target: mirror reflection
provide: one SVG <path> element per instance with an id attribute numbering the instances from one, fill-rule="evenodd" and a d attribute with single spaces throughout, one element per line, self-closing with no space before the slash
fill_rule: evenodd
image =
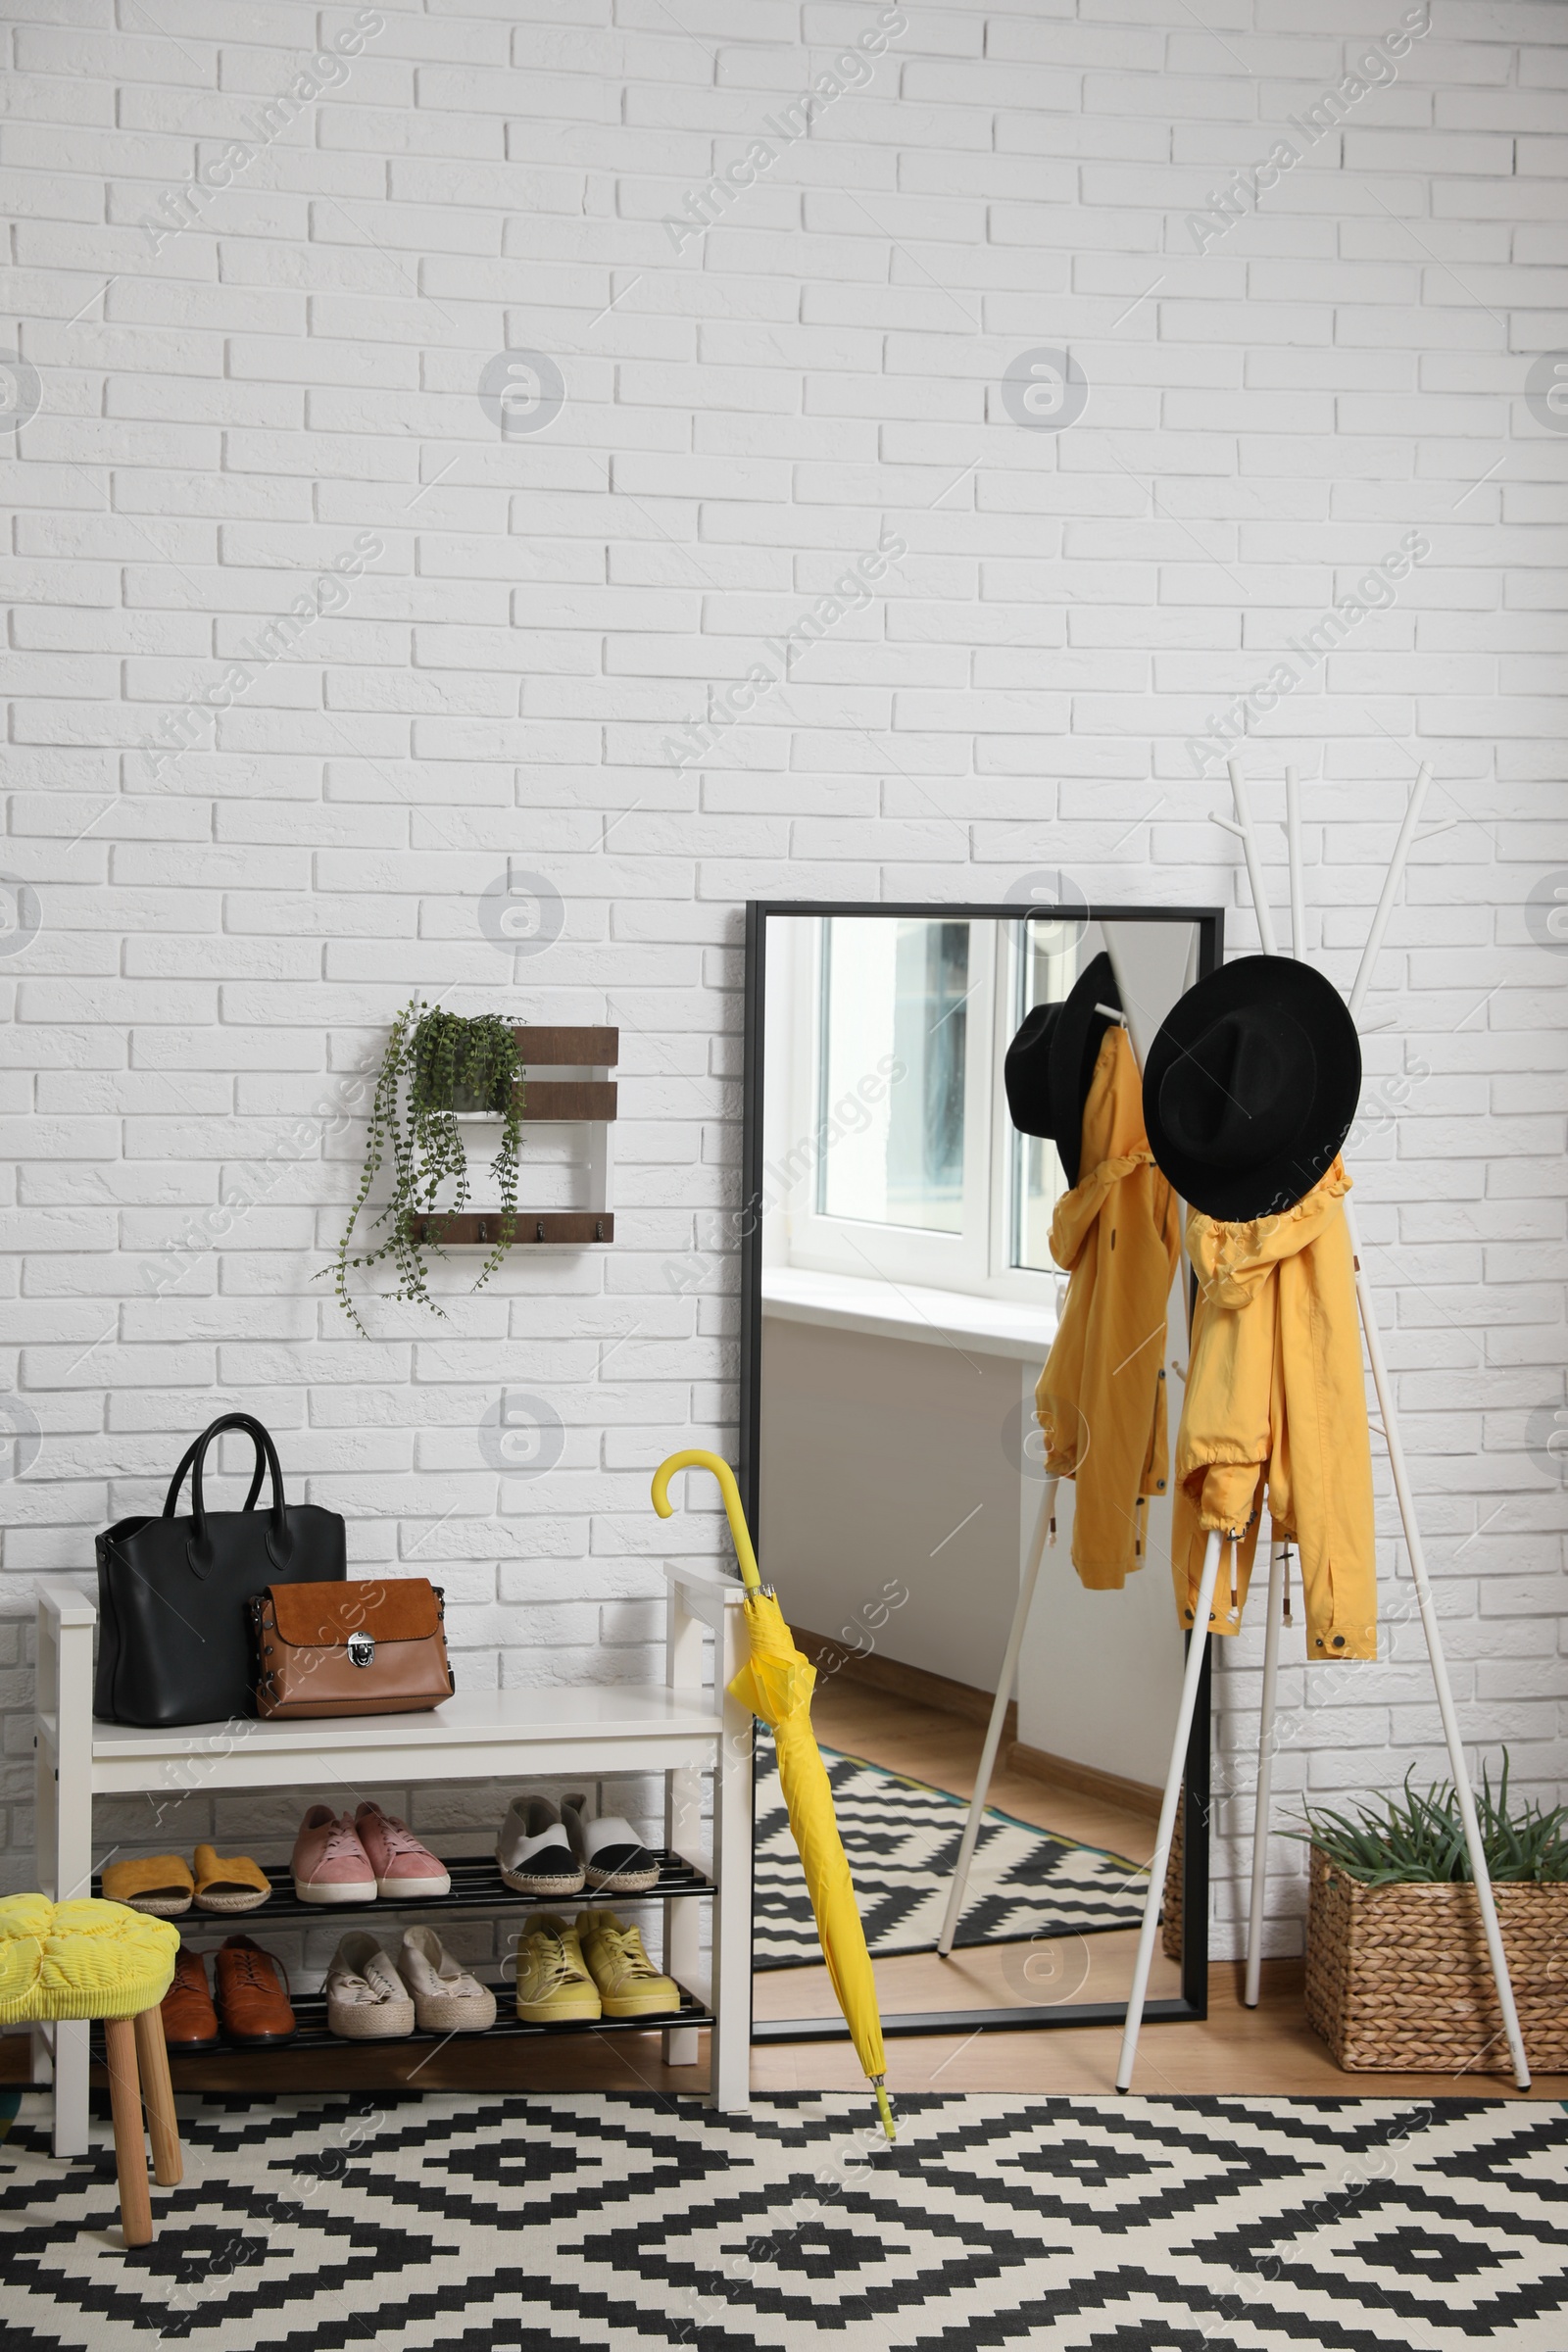
<path id="1" fill-rule="evenodd" d="M 1063 1477 L 1011 1675 L 1004 1666 L 1052 1464 L 1074 1457 L 1073 1396 L 1047 1399 L 1047 1431 L 1037 1421 L 1037 1392 L 1068 1289 L 1050 1244 L 1070 1226 L 1085 1149 L 1115 1149 L 1117 1104 L 1136 1106 L 1142 1053 L 1199 967 L 1201 925 L 1183 915 L 969 917 L 936 909 L 769 915 L 764 927 L 760 1503 L 762 1561 L 818 1674 L 814 1715 L 887 2018 L 1125 2001 L 1181 1680 L 1183 1645 L 1171 1592 L 1166 1493 L 1120 1495 L 1127 1482 L 1152 1484 L 1156 1402 L 1174 1439 L 1186 1340 L 1173 1206 L 1154 1209 L 1171 1248 L 1159 1279 L 1102 1232 L 1100 1323 L 1119 1282 L 1119 1315 L 1144 1316 L 1122 1383 L 1137 1426 L 1131 1467 L 1096 1491 L 1076 1433 L 1083 1509 L 1126 1511 L 1124 1544 L 1090 1529 L 1075 1566 L 1075 1484 Z M 765 1739 L 758 1750 L 755 2009 L 759 2022 L 836 2015 Z M 1008 1051 L 1037 1009 L 1057 1050 L 1011 1066 L 1028 1133 L 1009 1115 Z M 1180 1919 L 1172 1891 L 1150 1997 L 1179 1993 Z M 996 1756 L 965 1875 L 957 1872 L 992 1718 Z"/>

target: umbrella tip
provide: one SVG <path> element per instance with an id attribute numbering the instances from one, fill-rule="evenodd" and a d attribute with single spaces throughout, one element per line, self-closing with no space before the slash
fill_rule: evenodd
<path id="1" fill-rule="evenodd" d="M 887 2092 L 880 2078 L 873 2083 L 880 2118 L 889 2143 L 896 2141 L 896 2131 Z"/>

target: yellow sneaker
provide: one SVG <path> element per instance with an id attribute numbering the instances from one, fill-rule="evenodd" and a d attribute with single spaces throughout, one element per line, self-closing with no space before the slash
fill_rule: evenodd
<path id="1" fill-rule="evenodd" d="M 515 2010 L 520 2021 L 546 2025 L 596 2021 L 601 2015 L 601 1996 L 586 1966 L 576 1930 L 555 1915 L 543 1914 L 528 1921 L 518 1941 L 516 1960 Z"/>
<path id="2" fill-rule="evenodd" d="M 624 1925 L 612 1910 L 584 1910 L 578 1916 L 576 1934 L 607 2018 L 621 2019 L 678 2012 L 681 1994 L 673 1979 L 656 1972 L 646 1953 L 638 1927 Z"/>

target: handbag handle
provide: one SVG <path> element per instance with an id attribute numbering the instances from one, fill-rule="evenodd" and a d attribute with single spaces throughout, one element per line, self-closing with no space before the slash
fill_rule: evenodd
<path id="1" fill-rule="evenodd" d="M 181 1486 L 195 1459 L 200 1440 L 192 1441 L 172 1477 L 162 1514 L 165 1518 L 173 1516 Z M 254 1508 L 267 1467 L 265 1448 L 257 1443 L 252 1480 L 243 1508 L 246 1513 Z"/>
<path id="2" fill-rule="evenodd" d="M 235 1412 L 217 1418 L 195 1443 L 190 1459 L 192 1533 L 186 1544 L 187 1559 L 194 1575 L 205 1578 L 214 1564 L 215 1550 L 208 1531 L 203 1490 L 205 1454 L 211 1442 L 227 1428 L 244 1430 L 256 1444 L 258 1458 L 252 1494 L 258 1490 L 263 1456 L 270 1473 L 271 1500 L 264 1542 L 270 1558 L 280 1571 L 285 1567 L 292 1550 L 292 1538 L 287 1527 L 280 1464 L 272 1439 L 263 1424 L 247 1414 Z M 172 1508 L 183 1471 L 183 1465 L 166 1505 L 166 1516 L 173 1515 Z"/>

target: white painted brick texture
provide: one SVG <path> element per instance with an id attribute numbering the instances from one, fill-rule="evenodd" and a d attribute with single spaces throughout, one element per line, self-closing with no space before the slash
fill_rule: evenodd
<path id="1" fill-rule="evenodd" d="M 98 1525 L 153 1506 L 187 1436 L 224 1406 L 256 1410 L 276 1430 L 295 1493 L 348 1513 L 353 1557 L 444 1578 L 464 1680 L 635 1676 L 650 1670 L 666 1544 L 718 1551 L 718 1519 L 653 1520 L 647 1474 L 673 1445 L 734 1441 L 741 901 L 749 895 L 996 896 L 1033 867 L 1066 867 L 1091 896 L 1226 904 L 1235 947 L 1254 939 L 1226 837 L 1216 725 L 1409 533 L 1426 552 L 1286 699 L 1246 715 L 1275 905 L 1285 905 L 1278 776 L 1290 758 L 1304 774 L 1310 953 L 1348 984 L 1416 762 L 1430 760 L 1442 835 L 1416 850 L 1370 1004 L 1366 1117 L 1353 1163 L 1466 1736 L 1543 1794 L 1568 1784 L 1564 1473 L 1541 1435 L 1565 1394 L 1563 955 L 1532 938 L 1529 894 L 1568 860 L 1561 693 L 1566 432 L 1525 401 L 1532 359 L 1568 343 L 1568 20 L 1538 0 L 1433 0 L 1432 14 L 1317 0 L 1066 0 L 886 9 L 831 1 L 489 0 L 332 9 L 133 0 L 19 0 L 5 13 L 0 337 L 37 374 L 39 408 L 4 439 L 7 933 L 0 935 L 0 1398 L 26 1466 L 0 1489 L 0 1873 L 31 1876 L 28 1593 L 38 1573 L 87 1570 Z M 442 1281 L 448 1322 L 383 1303 L 357 1339 L 318 1280 L 356 1188 L 363 1131 L 344 1095 L 415 991 L 466 1009 L 622 1027 L 617 1244 L 604 1256 L 517 1256 L 477 1299 Z M 1390 1498 L 1382 1493 L 1386 1662 L 1312 1676 L 1287 1651 L 1285 1798 L 1347 1796 L 1441 1769 L 1438 1729 Z M 885 532 L 908 552 L 704 760 L 676 765 L 667 747 Z M 1217 1949 L 1235 1936 L 1260 1649 L 1250 1632 L 1219 1675 Z M 478 1439 L 504 1386 L 552 1398 L 565 1443 L 548 1478 L 498 1476 Z M 503 437 L 478 398 L 484 366 L 508 347 L 549 355 L 565 396 L 548 429 Z M 1090 396 L 1069 430 L 1023 429 L 1002 396 L 1008 364 L 1036 346 L 1071 347 Z M 559 892 L 564 927 L 545 953 L 514 955 L 480 927 L 482 893 L 512 870 Z M 1299 1940 L 1300 1874 L 1279 1845 L 1274 1948 Z M 1295 121 L 1304 155 L 1254 196 L 1247 178 Z M 778 152 L 747 186 L 714 179 L 763 140 Z M 810 134 L 791 136 L 788 110 L 817 84 Z M 1347 97 L 1373 33 L 1396 37 Z"/>

